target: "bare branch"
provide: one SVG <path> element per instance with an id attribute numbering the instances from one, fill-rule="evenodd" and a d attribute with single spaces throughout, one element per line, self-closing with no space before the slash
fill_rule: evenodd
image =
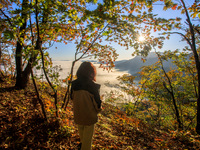
<path id="1" fill-rule="evenodd" d="M 110 24 L 107 24 L 104 28 L 96 37 L 92 42 L 90 45 L 82 55 L 83 56 L 80 56 L 77 60 L 77 61 L 83 58 L 83 57 L 93 45 L 96 41 L 97 39 L 101 37 L 101 35 L 108 26 Z"/>
<path id="2" fill-rule="evenodd" d="M 2 13 L 7 19 L 10 25 L 13 26 L 13 25 L 10 19 L 2 10 L 1 8 L 0 10 Z"/>
<path id="3" fill-rule="evenodd" d="M 195 31 L 200 35 L 200 30 L 196 27 L 194 27 Z"/>
<path id="4" fill-rule="evenodd" d="M 182 33 L 178 32 L 167 32 L 165 33 L 174 34 L 179 34 L 180 35 L 187 41 L 191 48 L 192 50 L 192 44 L 188 38 Z"/>

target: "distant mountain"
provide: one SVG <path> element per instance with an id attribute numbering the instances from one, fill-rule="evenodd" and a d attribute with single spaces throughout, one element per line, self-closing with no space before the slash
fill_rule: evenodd
<path id="1" fill-rule="evenodd" d="M 152 52 L 146 57 L 146 61 L 144 63 L 142 60 L 143 57 L 139 56 L 137 56 L 129 60 L 116 62 L 115 67 L 117 70 L 122 71 L 128 71 L 129 74 L 130 72 L 130 74 L 135 76 L 138 75 L 138 72 L 141 71 L 141 67 L 151 65 L 157 62 L 158 60 L 158 59 L 157 55 L 153 52 Z M 172 65 L 171 60 L 167 61 L 164 61 L 164 67 L 166 70 L 166 71 L 170 69 L 170 67 L 174 68 L 173 63 Z"/>

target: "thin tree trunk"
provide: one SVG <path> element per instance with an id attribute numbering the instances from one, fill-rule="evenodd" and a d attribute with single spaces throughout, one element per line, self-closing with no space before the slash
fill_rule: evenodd
<path id="1" fill-rule="evenodd" d="M 42 112 L 44 117 L 46 121 L 48 121 L 47 118 L 44 104 L 39 95 L 39 94 L 36 83 L 34 77 L 33 71 L 32 67 L 33 69 L 32 65 L 32 61 L 29 61 L 28 65 L 30 65 L 29 69 L 30 67 L 31 69 L 31 73 L 32 79 L 34 86 L 37 97 L 38 100 L 41 106 Z M 34 44 L 34 38 L 32 28 L 31 15 L 30 16 L 30 23 L 31 29 L 32 43 L 32 47 Z M 37 47 L 38 46 L 40 45 L 36 45 L 36 49 Z M 34 53 L 31 54 L 36 55 Z M 31 58 L 33 58 L 32 56 Z M 35 58 L 36 60 L 36 57 Z M 37 104 L 37 101 L 36 102 Z"/>
<path id="2" fill-rule="evenodd" d="M 165 82 L 163 80 L 163 85 L 170 95 L 171 95 L 173 104 L 175 111 L 176 118 L 178 123 L 178 127 L 179 129 L 183 129 L 183 126 L 181 122 L 179 111 L 177 106 L 175 96 L 174 98 L 174 93 L 171 81 L 166 72 L 163 66 L 163 63 L 161 58 L 159 54 L 156 52 L 156 53 L 160 60 L 161 66 L 166 78 L 167 78 L 168 83 L 170 87 L 170 89 L 167 88 L 169 87 L 167 87 Z"/>
<path id="3" fill-rule="evenodd" d="M 65 109 L 67 106 L 69 102 L 70 96 L 70 92 L 71 84 L 73 77 L 73 71 L 75 63 L 81 59 L 84 58 L 85 55 L 88 51 L 93 45 L 97 39 L 99 39 L 101 35 L 108 26 L 110 24 L 107 24 L 104 28 L 94 39 L 91 43 L 86 49 L 84 53 L 78 58 L 77 57 L 78 51 L 82 44 L 81 45 L 82 41 L 82 39 L 77 49 L 76 48 L 75 59 L 72 63 L 72 66 L 70 75 L 71 75 L 70 81 L 69 81 L 67 90 L 65 95 L 64 100 L 62 107 L 63 108 Z M 66 100 L 67 96 L 68 98 L 66 102 Z M 82 38 L 83 40 L 83 37 Z"/>
<path id="4" fill-rule="evenodd" d="M 191 35 L 191 42 L 189 43 L 191 48 L 192 49 L 195 60 L 197 72 L 198 80 L 198 91 L 197 106 L 197 120 L 196 131 L 199 135 L 200 133 L 200 63 L 199 56 L 197 52 L 196 46 L 195 37 L 194 27 L 191 22 L 190 17 L 184 2 L 185 1 L 181 0 L 182 3 L 185 10 L 185 13 L 187 18 L 186 22 L 187 20 L 189 27 Z"/>
<path id="5" fill-rule="evenodd" d="M 53 86 L 48 77 L 45 69 L 44 56 L 42 49 L 42 42 L 40 38 L 39 22 L 38 19 L 38 7 L 37 7 L 36 8 L 36 12 L 35 10 L 36 17 L 36 21 L 37 33 L 38 43 L 37 41 L 38 45 L 38 50 L 40 51 L 42 59 L 42 66 L 45 77 L 48 83 L 52 89 L 54 93 L 54 97 L 55 101 L 54 102 L 56 110 L 56 117 L 58 117 L 58 112 L 57 101 L 58 103 L 57 96 L 57 91 Z M 43 23 L 47 21 L 45 20 L 47 16 L 43 15 Z M 38 4 L 38 0 L 36 0 L 36 7 L 37 5 Z"/>
<path id="6" fill-rule="evenodd" d="M 1 61 L 2 53 L 2 49 L 1 44 L 2 44 L 0 40 L 0 82 L 3 82 L 3 78 L 1 74 L 2 74 L 1 69 Z"/>
<path id="7" fill-rule="evenodd" d="M 34 77 L 32 69 L 31 68 L 31 73 L 32 79 L 34 86 L 37 97 L 38 100 L 41 106 L 42 112 L 45 120 L 47 121 L 47 118 L 45 109 L 44 104 L 40 98 L 39 94 L 36 83 L 34 79 Z"/>
<path id="8" fill-rule="evenodd" d="M 64 108 L 64 110 L 67 106 L 69 102 L 70 98 L 70 92 L 71 84 L 73 77 L 73 72 L 76 61 L 76 60 L 72 62 L 72 65 L 70 75 L 70 81 L 69 79 L 67 90 L 65 94 L 64 101 L 62 108 Z M 67 97 L 67 102 L 66 100 Z"/>

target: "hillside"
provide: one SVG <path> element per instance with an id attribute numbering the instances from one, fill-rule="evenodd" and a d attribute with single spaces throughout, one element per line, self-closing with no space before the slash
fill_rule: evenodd
<path id="1" fill-rule="evenodd" d="M 41 95 L 42 99 L 45 103 L 49 121 L 45 122 L 41 115 L 41 110 L 34 91 L 33 85 L 30 83 L 27 89 L 23 90 L 14 89 L 14 81 L 8 78 L 2 83 L 0 83 L 0 149 L 48 149 L 73 150 L 77 149 L 77 145 L 79 144 L 79 138 L 76 126 L 73 121 L 72 105 L 70 103 L 66 110 L 60 110 L 59 123 L 56 121 L 54 113 L 52 109 L 54 108 L 52 100 L 49 94 L 42 93 Z M 93 150 L 103 149 L 108 150 L 114 149 L 118 150 L 145 149 L 200 149 L 200 137 L 187 132 L 188 133 L 183 132 L 158 130 L 149 124 L 146 124 L 136 118 L 128 116 L 117 108 L 116 108 L 103 102 L 103 109 L 99 116 L 99 122 L 97 123 L 93 142 Z M 59 91 L 59 101 L 61 101 L 66 89 L 60 88 Z M 40 87 L 40 93 L 44 90 L 48 93 L 49 92 L 48 88 Z"/>
<path id="2" fill-rule="evenodd" d="M 138 74 L 136 73 L 140 71 L 142 66 L 152 65 L 153 64 L 157 62 L 158 60 L 157 55 L 153 52 L 152 52 L 145 58 L 146 60 L 144 63 L 142 60 L 143 57 L 139 56 L 137 56 L 129 60 L 117 62 L 115 66 L 116 69 L 120 71 L 127 71 L 132 75 L 137 76 Z M 173 66 L 171 62 L 171 61 L 170 59 L 167 63 L 165 60 L 164 64 L 164 68 L 167 70 L 169 70 L 170 67 L 174 67 Z"/>

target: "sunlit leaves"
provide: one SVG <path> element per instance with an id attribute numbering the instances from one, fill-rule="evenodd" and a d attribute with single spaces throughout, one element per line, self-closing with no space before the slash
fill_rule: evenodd
<path id="1" fill-rule="evenodd" d="M 102 36 L 106 37 L 106 41 L 113 41 L 117 43 L 121 46 L 125 46 L 127 50 L 135 44 L 134 48 L 139 48 L 143 51 L 149 51 L 151 48 L 151 43 L 146 44 L 144 47 L 142 45 L 138 46 L 139 45 L 136 41 L 135 30 L 141 30 L 140 23 L 147 23 L 152 20 L 152 16 L 149 12 L 141 10 L 146 6 L 151 9 L 152 5 L 152 2 L 143 0 L 139 1 L 112 1 L 112 0 L 101 3 L 96 4 L 98 2 L 91 0 L 85 1 L 79 0 L 81 1 L 67 1 L 37 1 L 39 2 L 38 6 L 40 15 L 39 19 L 40 25 L 40 32 L 43 42 L 49 44 L 50 47 L 54 43 L 50 41 L 61 42 L 68 44 L 70 40 L 71 41 L 77 42 L 83 46 L 85 46 L 94 39 L 97 34 L 100 33 L 106 24 L 109 24 L 109 27 L 102 32 Z M 87 36 L 82 36 L 84 28 L 89 28 L 89 33 L 87 33 Z M 94 10 L 90 10 L 87 5 L 91 4 L 89 3 L 95 4 Z M 30 13 L 34 18 L 34 9 L 30 9 Z M 33 24 L 32 26 L 34 33 L 33 35 L 36 35 L 35 25 Z M 35 7 L 35 1 L 33 1 L 30 6 Z M 150 31 L 149 27 L 147 26 L 145 31 Z M 30 35 L 26 37 L 29 39 Z M 77 41 L 82 39 L 82 41 Z M 154 29 L 155 31 L 158 29 Z M 139 51 L 139 49 L 136 50 Z"/>
<path id="2" fill-rule="evenodd" d="M 192 97 L 196 97 L 197 81 L 196 76 L 197 78 L 196 73 L 194 70 L 195 66 L 193 65 L 192 64 L 192 59 L 190 59 L 188 54 L 184 53 L 180 53 L 177 51 L 173 52 L 169 51 L 167 51 L 162 55 L 158 58 L 162 60 L 162 62 L 170 60 L 175 66 L 172 68 L 165 68 L 163 69 L 161 63 L 159 63 L 159 60 L 156 64 L 149 66 L 145 66 L 140 73 L 141 77 L 141 82 L 140 80 L 141 88 L 144 90 L 142 94 L 144 94 L 146 98 L 150 100 L 157 101 L 162 101 L 167 104 L 172 105 L 170 100 L 171 98 L 169 94 L 165 89 L 166 88 L 170 89 L 170 85 L 171 87 L 172 85 L 175 98 L 178 103 L 184 103 L 185 99 L 189 99 Z M 170 84 L 166 82 L 170 79 L 171 84 Z M 166 71 L 167 70 L 166 74 L 165 74 L 164 70 Z"/>
<path id="3" fill-rule="evenodd" d="M 97 0 L 86 0 L 86 2 L 91 2 L 95 4 L 97 3 Z"/>
<path id="4" fill-rule="evenodd" d="M 165 7 L 164 5 L 163 10 L 168 10 L 166 9 L 172 8 L 173 10 L 176 9 L 177 5 L 178 4 L 173 4 L 175 3 L 171 0 L 166 0 L 168 1 L 164 1 Z"/>
<path id="5" fill-rule="evenodd" d="M 81 17 L 82 17 L 77 28 L 78 36 L 76 37 L 75 44 L 77 44 L 78 51 L 76 52 L 78 53 L 82 52 L 84 54 L 88 54 L 85 56 L 90 56 L 91 53 L 96 58 L 100 57 L 99 61 L 103 62 L 112 61 L 116 59 L 115 54 L 113 58 L 105 58 L 104 56 L 105 61 L 100 61 L 102 60 L 101 55 L 102 51 L 100 47 L 99 48 L 95 46 L 101 53 L 98 53 L 98 51 L 92 51 L 92 46 L 90 49 L 90 43 L 96 40 L 96 36 L 102 37 L 100 36 L 106 37 L 106 41 L 108 41 L 110 45 L 113 41 L 117 43 L 121 46 L 125 46 L 127 49 L 133 46 L 137 37 L 133 34 L 137 28 L 140 29 L 139 24 L 143 21 L 149 21 L 147 17 L 153 17 L 145 11 L 141 11 L 146 1 L 138 1 L 139 5 L 135 5 L 133 6 L 132 2 L 122 1 L 106 1 L 103 3 L 99 3 L 93 11 L 85 9 Z M 143 47 L 143 51 L 149 51 L 151 48 L 150 44 L 148 44 Z M 125 14 L 130 11 L 134 11 L 138 14 L 135 16 Z M 67 22 L 71 24 L 74 22 L 76 22 L 74 18 L 72 18 Z M 98 39 L 100 46 L 102 39 Z M 104 48 L 105 53 L 109 53 L 105 51 L 109 48 Z M 105 45 L 101 45 L 101 47 L 108 47 Z M 90 30 L 86 31 L 87 27 Z M 137 24 L 139 26 L 134 26 Z M 84 47 L 89 47 L 88 49 Z M 150 6 L 150 3 L 147 4 Z M 131 6 L 129 10 L 129 6 Z M 142 45 L 139 46 L 142 47 Z M 71 14 L 73 13 L 68 13 Z"/>
<path id="6" fill-rule="evenodd" d="M 200 14 L 199 16 L 200 12 L 200 4 L 198 3 L 193 2 L 195 3 L 188 9 L 190 13 L 193 13 L 191 14 L 192 18 L 198 17 L 199 18 L 200 18 Z"/>

